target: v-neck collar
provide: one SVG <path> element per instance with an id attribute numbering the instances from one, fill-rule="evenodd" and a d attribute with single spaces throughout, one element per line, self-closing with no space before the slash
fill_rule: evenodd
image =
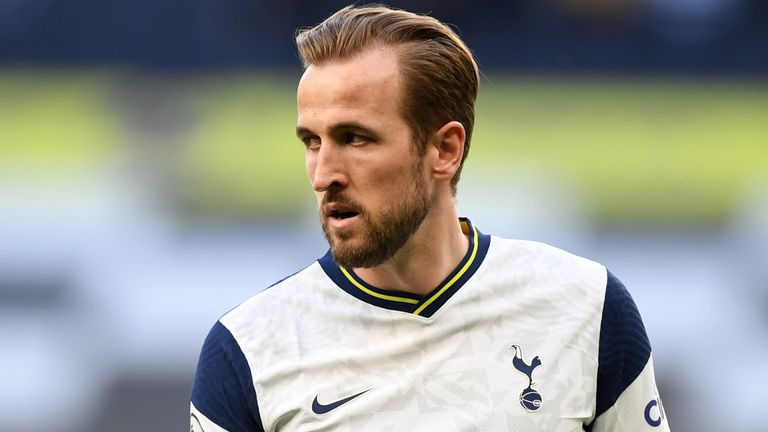
<path id="1" fill-rule="evenodd" d="M 318 261 L 325 272 L 341 289 L 364 302 L 383 308 L 411 313 L 423 317 L 430 317 L 457 292 L 476 271 L 484 259 L 490 243 L 490 236 L 480 233 L 468 218 L 459 218 L 463 232 L 469 236 L 469 245 L 467 251 L 461 261 L 454 269 L 438 286 L 425 296 L 399 291 L 385 290 L 369 284 L 356 275 L 353 270 L 342 267 L 335 263 L 330 250 Z"/>

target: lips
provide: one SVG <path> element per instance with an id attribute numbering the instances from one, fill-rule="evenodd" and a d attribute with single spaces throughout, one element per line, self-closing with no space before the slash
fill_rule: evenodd
<path id="1" fill-rule="evenodd" d="M 337 219 L 342 220 L 348 219 L 356 216 L 361 213 L 354 207 L 349 205 L 338 203 L 328 203 L 323 206 L 325 216 L 329 218 Z"/>

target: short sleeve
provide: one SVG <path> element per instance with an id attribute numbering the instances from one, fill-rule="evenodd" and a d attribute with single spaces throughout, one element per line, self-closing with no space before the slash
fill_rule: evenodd
<path id="1" fill-rule="evenodd" d="M 251 371 L 245 356 L 229 330 L 218 321 L 208 335 L 202 348 L 193 384 L 191 399 L 191 431 L 199 429 L 208 432 L 263 432 Z"/>
<path id="2" fill-rule="evenodd" d="M 639 312 L 634 301 L 624 285 L 612 273 L 608 272 L 600 331 L 595 418 L 587 430 L 595 432 L 612 431 L 670 431 L 656 385 L 651 354 L 651 346 Z"/>

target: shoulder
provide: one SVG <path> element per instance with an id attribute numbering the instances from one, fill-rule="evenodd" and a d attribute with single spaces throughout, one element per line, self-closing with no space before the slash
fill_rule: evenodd
<path id="1" fill-rule="evenodd" d="M 192 391 L 192 410 L 198 421 L 231 431 L 262 431 L 259 406 L 254 385 L 254 371 L 258 371 L 270 357 L 270 350 L 277 348 L 281 337 L 275 330 L 284 327 L 284 322 L 302 315 L 298 309 L 302 303 L 311 303 L 313 299 L 301 300 L 314 293 L 322 282 L 324 273 L 316 262 L 296 273 L 281 280 L 250 298 L 221 317 L 213 326 L 203 344 L 199 359 Z"/>
<path id="2" fill-rule="evenodd" d="M 215 324 L 205 342 L 204 346 L 226 346 L 235 348 L 242 351 L 245 347 L 238 347 L 245 342 L 241 336 L 257 330 L 262 334 L 266 334 L 263 330 L 272 327 L 281 316 L 296 316 L 295 309 L 297 303 L 301 303 L 301 297 L 310 295 L 321 281 L 323 273 L 316 262 L 301 270 L 280 280 L 247 299 L 242 303 L 224 314 Z"/>
<path id="3" fill-rule="evenodd" d="M 260 292 L 252 296 L 222 316 L 219 321 L 235 335 L 239 334 L 239 329 L 244 326 L 257 326 L 261 323 L 270 323 L 282 316 L 291 316 L 295 314 L 297 308 L 303 308 L 302 304 L 312 302 L 307 298 L 318 294 L 321 286 L 327 285 L 327 277 L 316 261 L 310 265 L 276 282 Z"/>
<path id="4" fill-rule="evenodd" d="M 549 267 L 566 265 L 585 266 L 599 266 L 601 265 L 587 258 L 575 254 L 552 245 L 541 242 L 528 240 L 508 239 L 495 236 L 492 236 L 491 247 L 489 253 L 509 259 L 522 259 L 535 264 Z"/>
<path id="5" fill-rule="evenodd" d="M 630 426 L 634 430 L 669 430 L 656 386 L 652 360 L 651 347 L 640 313 L 631 296 L 620 280 L 609 272 L 607 282 L 600 332 L 595 414 L 594 431 L 615 430 L 620 425 Z"/>
<path id="6" fill-rule="evenodd" d="M 492 272 L 511 273 L 523 276 L 537 282 L 537 286 L 560 292 L 589 292 L 591 298 L 602 301 L 607 281 L 607 269 L 600 263 L 545 243 L 533 241 L 508 239 L 493 236 L 488 254 L 487 265 Z"/>
<path id="7" fill-rule="evenodd" d="M 603 395 L 611 395 L 602 401 L 609 405 L 615 402 L 620 393 L 632 383 L 645 367 L 651 355 L 651 346 L 639 311 L 631 295 L 621 281 L 613 273 L 608 272 L 600 332 L 600 345 L 599 358 L 600 366 L 599 375 L 605 382 L 604 387 L 611 390 L 606 390 Z M 598 407 L 598 412 L 604 411 L 605 408 Z"/>

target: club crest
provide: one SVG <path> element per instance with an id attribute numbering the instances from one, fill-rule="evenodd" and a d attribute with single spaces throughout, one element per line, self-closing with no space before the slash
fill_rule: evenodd
<path id="1" fill-rule="evenodd" d="M 541 408 L 542 404 L 542 397 L 540 393 L 533 388 L 534 383 L 532 377 L 534 370 L 542 364 L 540 358 L 536 355 L 529 364 L 524 361 L 521 347 L 513 344 L 508 347 L 515 350 L 515 355 L 513 359 L 513 365 L 517 370 L 526 375 L 529 381 L 528 387 L 523 390 L 519 398 L 521 406 L 526 410 L 530 412 L 534 412 Z"/>

